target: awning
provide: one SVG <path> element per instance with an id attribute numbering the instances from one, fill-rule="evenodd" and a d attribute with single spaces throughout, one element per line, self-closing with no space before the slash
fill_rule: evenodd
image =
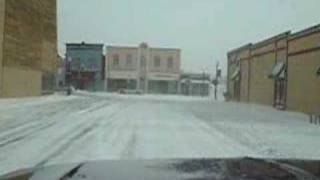
<path id="1" fill-rule="evenodd" d="M 285 64 L 282 62 L 278 62 L 273 68 L 272 72 L 269 76 L 269 78 L 276 79 L 284 79 L 285 77 Z"/>
<path id="2" fill-rule="evenodd" d="M 233 81 L 235 81 L 239 80 L 240 73 L 240 69 L 238 66 L 232 75 L 230 79 Z"/>

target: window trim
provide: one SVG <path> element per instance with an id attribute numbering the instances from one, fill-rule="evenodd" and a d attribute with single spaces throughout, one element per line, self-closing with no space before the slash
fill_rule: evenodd
<path id="1" fill-rule="evenodd" d="M 132 54 L 127 54 L 126 57 L 126 65 L 128 68 L 132 68 L 133 64 L 133 58 Z"/>
<path id="2" fill-rule="evenodd" d="M 115 68 L 119 68 L 120 63 L 120 59 L 119 54 L 113 54 L 112 59 L 112 67 Z M 118 63 L 115 63 L 116 62 Z"/>
<path id="3" fill-rule="evenodd" d="M 169 69 L 173 69 L 174 67 L 174 61 L 172 56 L 171 56 L 167 58 L 167 68 Z M 170 63 L 169 64 L 169 62 L 170 62 Z M 170 65 L 170 66 L 169 67 L 169 65 Z"/>
<path id="4" fill-rule="evenodd" d="M 161 57 L 157 55 L 158 56 L 154 56 L 154 60 L 153 65 L 155 68 L 160 68 L 161 66 Z"/>

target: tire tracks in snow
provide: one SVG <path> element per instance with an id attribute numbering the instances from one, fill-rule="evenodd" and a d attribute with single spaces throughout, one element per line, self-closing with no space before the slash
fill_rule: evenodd
<path id="1" fill-rule="evenodd" d="M 108 119 L 108 123 L 107 123 L 102 126 L 107 126 L 113 123 L 113 117 L 125 108 L 128 106 L 122 106 L 125 104 L 116 104 L 120 106 L 116 111 L 111 112 L 111 114 L 105 117 L 106 116 L 98 116 L 93 119 L 88 116 L 88 117 L 92 122 L 88 123 L 85 127 L 83 124 L 80 124 L 74 128 L 68 131 L 67 133 L 69 132 L 76 131 L 70 135 L 68 135 L 68 140 L 64 142 L 58 146 L 48 155 L 39 162 L 37 163 L 36 167 L 40 167 L 57 158 L 62 155 L 70 149 L 75 142 L 80 141 L 90 134 L 95 132 L 102 124 L 100 123 L 102 122 L 106 119 Z M 97 111 L 104 110 L 106 110 L 102 108 L 107 108 L 109 107 L 105 107 L 102 103 L 102 105 L 96 106 L 96 108 L 89 108 L 87 112 L 89 113 L 93 113 Z M 86 112 L 81 112 L 82 115 Z"/>
<path id="2" fill-rule="evenodd" d="M 55 116 L 51 116 L 49 115 L 53 113 L 55 114 L 62 115 L 57 113 L 66 108 L 64 107 L 60 107 L 45 113 L 36 113 L 36 117 L 32 116 L 28 118 L 32 119 L 31 122 L 27 120 L 25 122 L 18 124 L 15 126 L 5 131 L 0 134 L 0 148 L 4 147 L 13 143 L 16 143 L 22 140 L 26 139 L 39 132 L 39 131 L 43 131 L 53 126 L 57 121 Z M 78 102 L 72 102 L 74 103 L 70 106 L 76 106 L 80 102 L 76 101 Z M 106 105 L 104 102 L 104 104 L 98 106 L 99 109 Z M 94 107 L 87 111 L 92 112 L 92 111 Z M 74 107 L 69 108 L 72 109 L 76 107 Z M 57 106 L 55 105 L 53 104 L 53 106 Z M 82 109 L 81 107 L 80 110 Z"/>

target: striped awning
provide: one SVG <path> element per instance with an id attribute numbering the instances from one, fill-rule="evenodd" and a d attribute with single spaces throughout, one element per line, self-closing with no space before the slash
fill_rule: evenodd
<path id="1" fill-rule="evenodd" d="M 275 79 L 284 79 L 285 77 L 285 64 L 282 62 L 278 62 L 273 68 L 272 72 L 269 76 L 270 78 Z"/>
<path id="2" fill-rule="evenodd" d="M 239 80 L 240 72 L 240 67 L 237 67 L 233 73 L 230 79 L 233 81 L 235 81 Z"/>

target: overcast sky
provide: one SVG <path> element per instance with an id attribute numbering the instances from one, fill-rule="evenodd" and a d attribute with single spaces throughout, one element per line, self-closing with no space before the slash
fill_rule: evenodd
<path id="1" fill-rule="evenodd" d="M 297 31 L 308 27 L 320 23 L 320 0 L 58 0 L 58 8 L 59 52 L 64 55 L 65 49 L 64 43 L 69 42 L 79 42 L 84 41 L 92 43 L 103 43 L 107 45 L 128 45 L 136 46 L 141 42 L 146 42 L 151 46 L 180 48 L 182 51 L 182 69 L 185 71 L 200 72 L 204 70 L 209 72 L 213 72 L 216 61 L 220 61 L 224 71 L 226 67 L 226 54 L 229 50 L 251 42 L 255 42 L 289 30 Z"/>

